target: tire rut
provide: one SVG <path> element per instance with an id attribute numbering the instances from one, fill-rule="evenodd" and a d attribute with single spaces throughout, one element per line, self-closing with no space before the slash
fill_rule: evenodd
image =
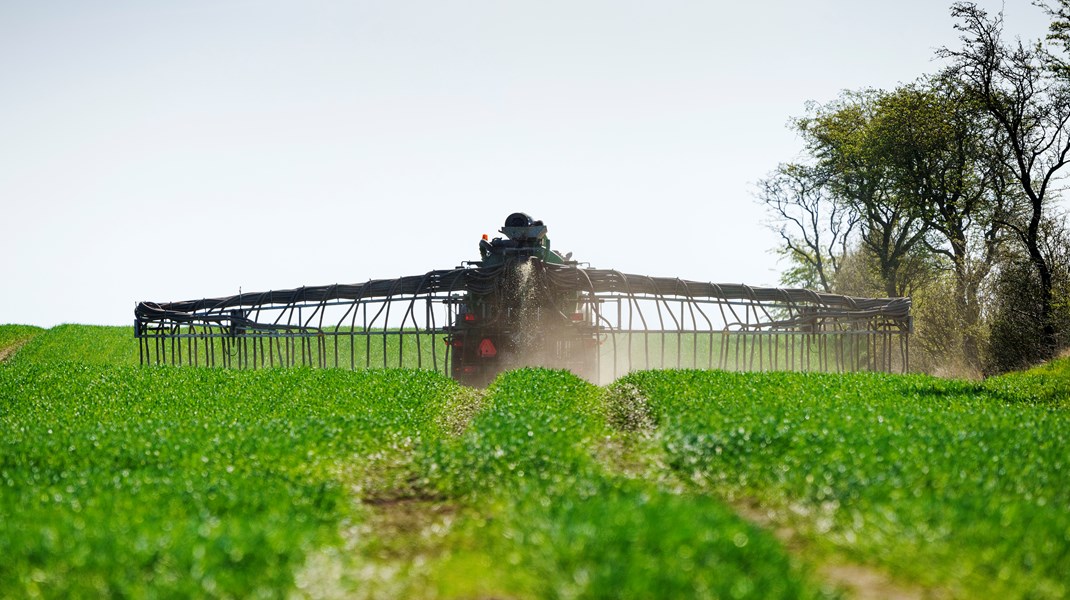
<path id="1" fill-rule="evenodd" d="M 609 426 L 622 434 L 622 438 L 613 437 L 602 442 L 593 452 L 607 470 L 629 478 L 643 478 L 676 493 L 693 493 L 710 494 L 671 469 L 660 441 L 656 420 L 651 411 L 649 401 L 634 384 L 617 382 L 605 388 L 605 412 Z M 886 571 L 867 565 L 835 560 L 815 560 L 813 547 L 803 534 L 774 511 L 769 511 L 757 501 L 724 497 L 714 494 L 743 519 L 775 535 L 787 551 L 812 569 L 814 576 L 850 597 L 860 600 L 918 600 L 948 596 L 937 590 L 930 590 L 896 581 Z"/>

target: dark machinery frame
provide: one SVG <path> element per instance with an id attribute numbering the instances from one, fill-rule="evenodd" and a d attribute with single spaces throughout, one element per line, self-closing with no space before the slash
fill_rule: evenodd
<path id="1" fill-rule="evenodd" d="M 139 302 L 134 315 L 141 364 L 168 364 L 249 369 L 304 366 L 354 369 L 399 367 L 437 370 L 472 385 L 485 385 L 501 370 L 528 365 L 568 368 L 595 382 L 607 382 L 635 369 L 690 368 L 738 370 L 851 371 L 905 372 L 909 370 L 910 300 L 906 298 L 858 298 L 799 289 L 762 288 L 626 274 L 613 270 L 583 268 L 574 263 L 554 264 L 532 256 L 523 256 L 491 266 L 478 264 L 395 279 L 370 281 L 362 284 L 319 286 L 180 302 Z M 567 335 L 555 340 L 539 339 L 539 326 L 529 333 L 536 340 L 508 354 L 484 342 L 478 354 L 462 354 L 465 328 L 491 318 L 500 330 L 503 322 L 516 322 L 516 315 L 472 313 L 473 298 L 494 298 L 519 265 L 534 271 L 540 297 L 572 298 L 568 305 L 536 303 L 557 313 L 554 318 L 571 322 Z M 554 352 L 527 352 L 534 345 L 557 348 Z"/>

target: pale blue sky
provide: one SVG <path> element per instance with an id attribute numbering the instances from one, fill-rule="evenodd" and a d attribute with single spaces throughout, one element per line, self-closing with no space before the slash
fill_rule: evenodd
<path id="1" fill-rule="evenodd" d="M 507 214 L 520 209 L 546 221 L 555 246 L 597 267 L 718 282 L 776 284 L 779 269 L 753 193 L 755 181 L 802 150 L 786 123 L 811 101 L 831 101 L 842 88 L 891 87 L 938 68 L 932 50 L 957 41 L 945 1 L 776 0 L 759 3 L 574 1 L 274 2 L 0 2 L 0 282 L 0 322 L 128 324 L 136 300 L 162 301 L 415 274 L 477 258 L 480 234 L 494 234 Z M 1007 29 L 1033 38 L 1045 34 L 1046 20 L 1027 0 L 1006 0 Z"/>

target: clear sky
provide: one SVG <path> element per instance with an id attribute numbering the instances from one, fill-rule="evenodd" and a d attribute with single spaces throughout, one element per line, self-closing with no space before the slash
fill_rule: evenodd
<path id="1" fill-rule="evenodd" d="M 240 1 L 0 1 L 0 322 L 52 325 L 63 322 L 130 324 L 137 300 L 167 301 L 416 274 L 477 258 L 480 234 L 495 234 L 509 212 L 524 211 L 546 222 L 555 247 L 596 267 L 709 281 L 775 285 L 779 269 L 754 191 L 756 181 L 801 152 L 801 142 L 785 125 L 811 101 L 828 102 L 842 89 L 889 88 L 940 68 L 933 49 L 957 43 L 946 1 L 933 0 L 768 0 L 764 2 L 675 1 Z M 1046 18 L 1026 0 L 1006 0 L 1007 30 L 1033 39 L 1045 34 Z M 1003 3 L 985 0 L 979 4 L 997 12 Z"/>

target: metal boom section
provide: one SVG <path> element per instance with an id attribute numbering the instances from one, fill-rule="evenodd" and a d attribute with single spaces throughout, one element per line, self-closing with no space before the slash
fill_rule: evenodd
<path id="1" fill-rule="evenodd" d="M 613 270 L 582 268 L 574 264 L 551 264 L 531 257 L 489 267 L 467 267 L 360 284 L 319 286 L 170 303 L 139 302 L 134 313 L 141 364 L 168 364 L 249 369 L 296 366 L 351 369 L 400 367 L 439 370 L 472 385 L 485 385 L 499 371 L 520 366 L 566 367 L 599 384 L 636 369 L 683 368 L 740 370 L 851 371 L 906 372 L 909 368 L 910 300 L 906 298 L 858 298 L 799 289 L 765 288 L 626 274 Z"/>

